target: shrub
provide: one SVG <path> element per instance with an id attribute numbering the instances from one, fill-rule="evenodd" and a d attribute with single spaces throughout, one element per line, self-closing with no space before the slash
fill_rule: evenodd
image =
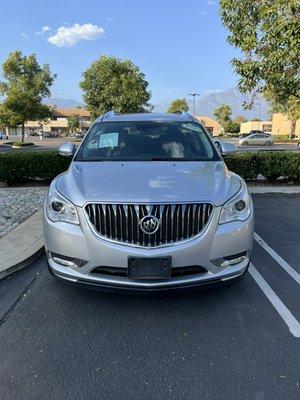
<path id="1" fill-rule="evenodd" d="M 257 158 L 257 169 L 267 180 L 271 182 L 275 182 L 279 177 L 283 177 L 287 180 L 298 181 L 300 180 L 300 155 L 296 153 L 280 151 L 272 151 L 268 152 L 262 152 L 258 153 Z"/>
<path id="2" fill-rule="evenodd" d="M 39 152 L 35 151 L 33 152 L 24 152 L 4 153 L 0 154 L 0 182 L 4 182 L 9 185 L 20 184 L 33 180 L 43 180 L 49 182 L 57 175 L 68 169 L 71 159 L 68 157 L 60 156 L 57 151 L 49 151 Z M 262 174 L 270 182 L 275 182 L 280 176 L 289 181 L 300 182 L 300 154 L 281 151 L 266 151 L 264 152 L 254 153 L 246 152 L 229 155 L 224 158 L 225 162 L 230 170 L 238 174 L 245 179 L 250 181 L 255 180 L 258 174 Z"/>
<path id="3" fill-rule="evenodd" d="M 61 156 L 55 151 L 35 152 L 5 153 L 0 155 L 0 181 L 8 184 L 9 185 L 25 183 L 31 180 L 38 180 L 38 179 L 50 181 L 56 176 L 67 169 L 71 160 L 70 158 Z"/>
<path id="4" fill-rule="evenodd" d="M 224 160 L 229 169 L 234 172 L 241 176 L 247 180 L 254 180 L 259 172 L 257 172 L 256 153 L 244 152 L 243 153 L 239 153 L 231 155 L 225 156 Z"/>

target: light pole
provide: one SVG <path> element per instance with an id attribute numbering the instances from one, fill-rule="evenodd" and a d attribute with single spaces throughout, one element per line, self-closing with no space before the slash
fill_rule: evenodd
<path id="1" fill-rule="evenodd" d="M 198 96 L 201 94 L 197 93 L 191 93 L 188 95 L 193 97 L 193 117 L 195 117 L 195 109 L 196 105 L 195 102 L 196 96 Z"/>

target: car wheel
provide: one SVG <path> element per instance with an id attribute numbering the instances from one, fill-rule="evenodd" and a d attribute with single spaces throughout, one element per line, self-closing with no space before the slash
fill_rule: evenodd
<path id="1" fill-rule="evenodd" d="M 269 141 L 266 141 L 265 144 L 266 146 L 270 146 L 273 144 Z"/>
<path id="2" fill-rule="evenodd" d="M 241 144 L 244 146 L 248 146 L 250 144 L 246 141 L 245 141 Z"/>

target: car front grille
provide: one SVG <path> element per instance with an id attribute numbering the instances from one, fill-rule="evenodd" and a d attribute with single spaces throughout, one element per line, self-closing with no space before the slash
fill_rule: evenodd
<path id="1" fill-rule="evenodd" d="M 213 209 L 213 205 L 209 203 L 167 204 L 158 204 L 154 205 L 140 204 L 105 204 L 92 203 L 85 205 L 85 211 L 90 222 L 97 233 L 103 237 L 117 242 L 145 247 L 156 247 L 180 242 L 194 237 L 200 234 L 209 222 Z M 158 225 L 157 230 L 153 233 L 146 233 L 142 229 L 143 218 L 147 216 L 153 216 Z"/>

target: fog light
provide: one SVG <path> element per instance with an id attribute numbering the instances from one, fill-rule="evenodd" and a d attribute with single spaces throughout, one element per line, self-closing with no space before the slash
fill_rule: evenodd
<path id="1" fill-rule="evenodd" d="M 226 267 L 232 266 L 240 263 L 246 260 L 246 252 L 242 252 L 244 253 L 241 253 L 226 257 L 213 260 L 212 261 L 213 263 L 219 267 L 225 268 Z"/>
<path id="2" fill-rule="evenodd" d="M 80 267 L 84 266 L 87 262 L 87 261 L 79 259 L 61 255 L 56 253 L 50 253 L 49 251 L 49 258 L 53 260 L 56 263 L 66 267 Z"/>

